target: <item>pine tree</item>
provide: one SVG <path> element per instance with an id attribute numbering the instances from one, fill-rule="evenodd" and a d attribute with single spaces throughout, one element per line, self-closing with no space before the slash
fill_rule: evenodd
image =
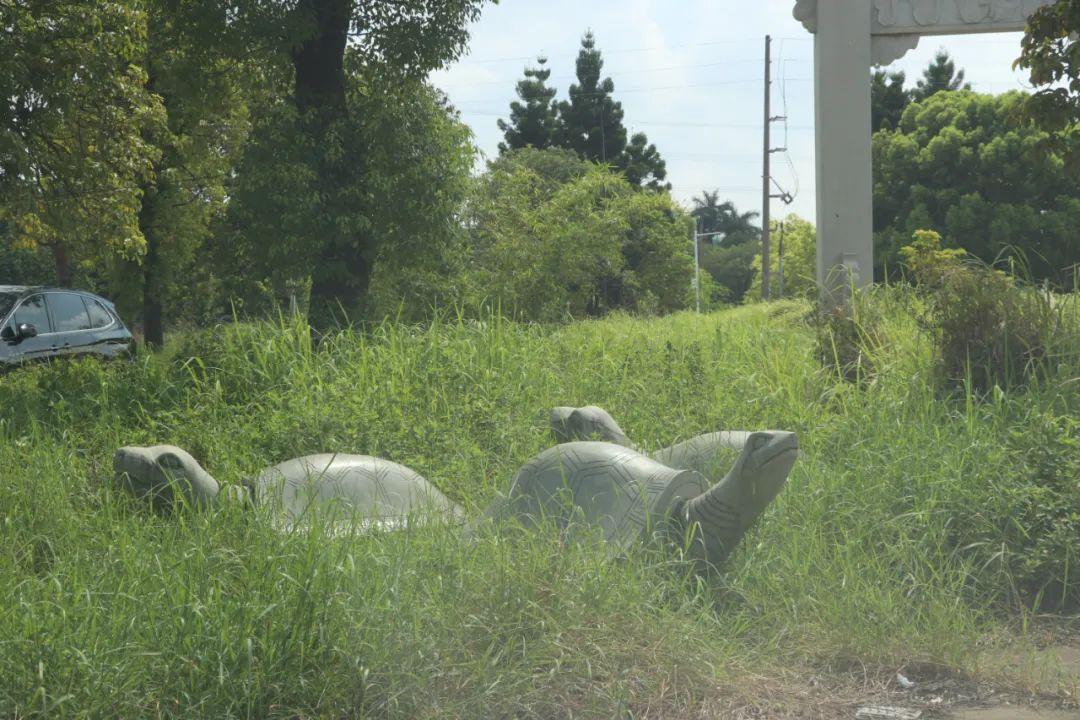
<path id="1" fill-rule="evenodd" d="M 595 46 L 595 39 L 590 30 L 582 40 L 582 46 L 576 62 L 576 73 L 579 83 L 571 85 L 568 92 L 569 100 L 559 103 L 559 133 L 558 144 L 575 151 L 582 157 L 595 162 L 617 163 L 627 144 L 627 132 L 622 123 L 623 111 L 621 104 L 612 99 L 614 84 L 610 78 L 600 79 L 603 63 L 600 52 Z"/>
<path id="2" fill-rule="evenodd" d="M 940 91 L 971 90 L 971 84 L 963 82 L 965 74 L 963 70 L 957 71 L 954 63 L 946 51 L 941 50 L 936 55 L 934 60 L 923 73 L 923 79 L 917 81 L 917 87 L 911 91 L 912 99 L 916 101 L 922 101 Z"/>
<path id="3" fill-rule="evenodd" d="M 505 141 L 499 144 L 500 153 L 525 147 L 544 149 L 553 145 L 557 126 L 557 107 L 554 100 L 556 89 L 547 87 L 546 82 L 550 76 L 551 70 L 545 67 L 548 60 L 544 57 L 538 57 L 537 61 L 538 67 L 525 69 L 524 73 L 525 77 L 517 83 L 517 93 L 522 102 L 512 102 L 509 122 L 499 119 L 498 128 L 504 133 Z"/>
<path id="4" fill-rule="evenodd" d="M 645 133 L 640 132 L 633 135 L 629 144 L 616 163 L 630 183 L 655 190 L 670 190 L 670 183 L 665 183 L 666 174 L 666 164 L 658 152 L 655 145 L 649 143 Z"/>
<path id="5" fill-rule="evenodd" d="M 906 79 L 905 72 L 889 73 L 882 70 L 874 72 L 871 83 L 871 118 L 872 132 L 876 132 L 882 129 L 893 129 L 898 126 L 902 115 L 912 98 L 912 92 L 905 89 L 904 84 Z"/>

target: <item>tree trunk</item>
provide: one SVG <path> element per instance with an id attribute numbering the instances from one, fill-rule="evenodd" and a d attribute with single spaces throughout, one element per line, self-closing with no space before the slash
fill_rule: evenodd
<path id="1" fill-rule="evenodd" d="M 345 90 L 344 55 L 352 11 L 352 0 L 302 0 L 297 9 L 314 27 L 314 32 L 308 39 L 293 48 L 291 52 L 295 73 L 294 98 L 301 112 L 314 111 L 320 121 L 325 121 L 345 110 Z"/>
<path id="2" fill-rule="evenodd" d="M 315 166 L 319 195 L 327 203 L 311 210 L 331 219 L 311 242 L 320 242 L 322 246 L 312 272 L 312 282 L 309 317 L 313 327 L 323 329 L 348 320 L 367 290 L 370 274 L 370 264 L 365 256 L 367 250 L 362 238 L 341 236 L 334 228 L 335 197 L 348 173 L 335 167 L 335 162 L 327 160 L 317 151 L 324 146 L 324 136 L 332 123 L 346 114 L 346 81 L 344 69 L 344 55 L 352 14 L 353 0 L 302 0 L 297 10 L 314 26 L 314 33 L 291 51 L 295 74 L 294 99 L 301 114 L 301 131 L 309 136 L 316 151 L 310 160 Z M 351 148 L 349 163 L 355 162 L 356 148 Z"/>
<path id="3" fill-rule="evenodd" d="M 313 272 L 309 309 L 309 320 L 314 327 L 325 329 L 340 324 L 347 324 L 355 319 L 370 284 L 372 263 L 365 255 L 366 244 L 362 238 L 349 237 L 338 242 L 328 240 Z"/>
<path id="4" fill-rule="evenodd" d="M 161 277 L 159 242 L 153 223 L 155 202 L 158 196 L 156 185 L 147 185 L 143 190 L 139 215 L 139 225 L 147 244 L 146 253 L 142 260 L 141 268 L 142 280 L 142 314 L 144 342 L 148 346 L 161 347 L 164 343 L 163 306 L 162 290 L 164 284 Z"/>
<path id="5" fill-rule="evenodd" d="M 142 311 L 144 340 L 147 346 L 161 347 L 164 343 L 163 303 L 158 290 L 160 284 L 157 277 L 158 269 L 158 241 L 151 235 L 147 235 L 147 253 L 143 261 Z"/>
<path id="6" fill-rule="evenodd" d="M 70 257 L 66 247 L 61 241 L 51 245 L 51 249 L 53 257 L 55 274 L 57 285 L 61 287 L 71 287 L 72 281 L 72 271 Z"/>

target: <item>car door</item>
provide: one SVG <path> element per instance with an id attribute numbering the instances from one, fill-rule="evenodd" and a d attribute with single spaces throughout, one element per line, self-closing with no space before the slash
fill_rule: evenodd
<path id="1" fill-rule="evenodd" d="M 14 362 L 45 358 L 55 353 L 58 338 L 53 330 L 44 295 L 39 293 L 23 298 L 11 316 L 7 324 L 0 333 L 0 340 L 3 344 L 8 362 Z M 29 338 L 19 338 L 16 329 L 20 324 L 33 325 L 39 335 Z"/>
<path id="2" fill-rule="evenodd" d="M 57 354 L 61 356 L 72 356 L 86 353 L 93 343 L 93 336 L 90 319 L 81 295 L 72 292 L 50 291 L 45 293 L 57 342 Z"/>
<path id="3" fill-rule="evenodd" d="M 95 354 L 105 358 L 112 358 L 124 353 L 130 348 L 130 334 L 126 329 L 100 301 L 88 295 L 81 295 L 82 299 L 87 309 L 92 328 L 86 348 L 87 352 Z"/>

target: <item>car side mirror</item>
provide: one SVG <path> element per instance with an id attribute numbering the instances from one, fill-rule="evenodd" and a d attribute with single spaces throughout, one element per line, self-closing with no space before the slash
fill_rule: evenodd
<path id="1" fill-rule="evenodd" d="M 37 336 L 38 332 L 35 326 L 29 323 L 20 323 L 16 328 L 17 336 L 22 339 L 32 338 Z"/>

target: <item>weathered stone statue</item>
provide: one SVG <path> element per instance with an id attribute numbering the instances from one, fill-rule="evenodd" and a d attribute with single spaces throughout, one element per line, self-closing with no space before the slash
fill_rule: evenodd
<path id="1" fill-rule="evenodd" d="M 582 408 L 562 407 L 553 408 L 550 415 L 550 425 L 557 442 L 562 443 L 578 440 L 599 440 L 631 448 L 635 447 L 609 413 L 598 406 L 587 406 Z"/>
<path id="2" fill-rule="evenodd" d="M 521 468 L 515 476 L 507 497 L 488 511 L 495 520 L 512 515 L 528 524 L 550 522 L 571 532 L 585 532 L 597 527 L 616 552 L 626 552 L 633 543 L 659 535 L 675 540 L 688 539 L 690 555 L 716 565 L 726 558 L 783 487 L 796 458 L 798 447 L 794 433 L 772 431 L 735 434 L 719 433 L 666 449 L 658 453 L 684 461 L 685 465 L 670 465 L 614 443 L 587 441 L 570 442 L 549 448 Z M 733 468 L 715 485 L 690 464 L 710 469 L 717 450 L 731 445 L 739 442 L 741 450 Z"/>
<path id="3" fill-rule="evenodd" d="M 575 441 L 562 443 L 539 454 L 516 472 L 507 495 L 492 505 L 484 515 L 494 521 L 517 519 L 527 526 L 550 522 L 572 534 L 597 531 L 617 554 L 627 551 L 634 543 L 659 536 L 677 540 L 689 539 L 692 556 L 715 565 L 722 562 L 781 490 L 797 457 L 798 445 L 793 432 L 715 432 L 661 450 L 649 457 L 636 450 L 614 420 L 599 407 L 554 409 L 551 424 L 558 439 L 597 436 L 618 441 Z M 330 521 L 355 521 L 379 527 L 399 527 L 410 519 L 458 519 L 463 511 L 417 473 L 397 463 L 369 456 L 325 454 L 300 457 L 264 470 L 235 492 L 258 505 L 271 505 L 288 524 L 300 521 L 314 512 L 331 512 Z M 189 454 L 174 446 L 124 447 L 116 452 L 114 467 L 119 482 L 135 495 L 148 496 L 158 505 L 170 506 L 180 500 L 192 505 L 207 505 L 220 499 L 220 486 Z M 724 453 L 738 456 L 725 474 Z"/>
<path id="4" fill-rule="evenodd" d="M 677 531 L 694 530 L 692 553 L 713 563 L 721 562 L 782 489 L 798 455 L 798 442 L 794 433 L 779 431 L 727 431 L 705 434 L 654 452 L 650 457 L 666 468 L 694 471 L 704 478 L 706 487 L 679 507 L 658 504 L 657 509 L 671 509 Z M 552 410 L 550 420 L 553 435 L 560 442 L 596 438 L 632 449 L 636 448 L 608 412 L 595 405 L 581 408 L 557 407 Z"/>
<path id="5" fill-rule="evenodd" d="M 343 454 L 320 454 L 296 458 L 266 469 L 247 482 L 243 489 L 233 486 L 239 495 L 259 505 L 271 505 L 287 523 L 297 522 L 314 512 L 322 513 L 329 521 L 358 519 L 362 522 L 380 526 L 395 527 L 414 517 L 459 517 L 460 509 L 420 475 L 405 466 L 375 457 Z M 157 506 L 170 506 L 179 499 L 193 505 L 207 505 L 219 500 L 220 486 L 188 453 L 179 448 L 167 445 L 150 447 L 122 447 L 114 455 L 114 470 L 121 485 L 138 496 L 148 496 Z"/>

